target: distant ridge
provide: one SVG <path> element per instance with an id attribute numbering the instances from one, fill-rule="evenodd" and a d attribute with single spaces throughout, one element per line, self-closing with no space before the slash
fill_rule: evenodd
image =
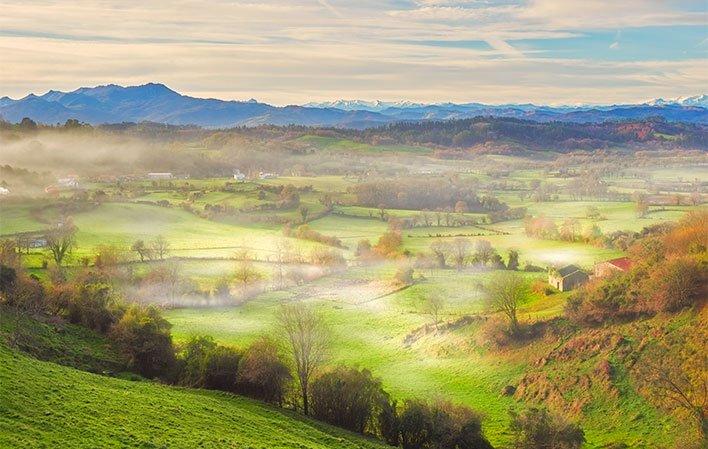
<path id="1" fill-rule="evenodd" d="M 477 103 L 456 104 L 452 103 L 425 104 L 410 102 L 393 102 L 349 100 L 278 107 L 252 100 L 238 101 L 198 98 L 183 95 L 158 82 L 126 87 L 113 84 L 80 88 L 70 92 L 52 90 L 42 95 L 31 94 L 17 100 L 6 97 L 0 98 L 0 118 L 15 123 L 27 117 L 44 124 L 64 123 L 67 119 L 76 119 L 94 125 L 98 124 L 147 121 L 175 125 L 194 125 L 212 128 L 241 126 L 284 125 L 328 126 L 346 128 L 367 128 L 395 122 L 463 119 L 478 116 L 509 117 L 543 122 L 547 121 L 596 122 L 660 117 L 668 121 L 708 124 L 708 98 L 705 94 L 672 100 L 657 99 L 643 104 L 602 106 L 547 106 L 528 104 L 488 105 Z"/>

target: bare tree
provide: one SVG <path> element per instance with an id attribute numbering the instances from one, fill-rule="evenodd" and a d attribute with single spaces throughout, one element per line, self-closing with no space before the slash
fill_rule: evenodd
<path id="1" fill-rule="evenodd" d="M 237 262 L 236 268 L 234 272 L 234 279 L 239 283 L 245 286 L 254 282 L 261 279 L 263 276 L 261 272 L 257 270 L 255 266 L 251 260 L 245 259 Z"/>
<path id="2" fill-rule="evenodd" d="M 141 262 L 144 262 L 145 258 L 150 258 L 151 254 L 150 247 L 149 249 L 143 240 L 137 240 L 131 245 L 131 250 L 135 252 L 139 255 Z"/>
<path id="3" fill-rule="evenodd" d="M 310 211 L 308 207 L 304 205 L 301 205 L 299 209 L 300 214 L 302 219 L 302 223 L 306 223 Z"/>
<path id="4" fill-rule="evenodd" d="M 639 366 L 639 378 L 652 399 L 664 408 L 673 412 L 681 417 L 686 417 L 695 424 L 697 431 L 705 442 L 708 438 L 708 354 L 705 350 L 705 330 L 700 330 L 686 340 L 671 346 L 663 345 L 652 349 L 648 349 Z"/>
<path id="5" fill-rule="evenodd" d="M 458 271 L 461 271 L 465 264 L 469 256 L 472 245 L 471 241 L 469 239 L 461 237 L 456 237 L 452 242 L 450 247 L 455 265 Z"/>
<path id="6" fill-rule="evenodd" d="M 424 298 L 423 307 L 424 313 L 430 316 L 437 331 L 439 328 L 439 324 L 441 320 L 441 315 L 443 312 L 446 304 L 444 298 L 436 294 L 432 294 Z"/>
<path id="7" fill-rule="evenodd" d="M 439 268 L 447 268 L 446 258 L 446 254 L 449 250 L 449 246 L 446 241 L 440 240 L 436 240 L 431 243 L 430 248 L 431 252 L 434 254 L 436 262 Z"/>
<path id="8" fill-rule="evenodd" d="M 76 227 L 72 224 L 68 223 L 60 227 L 57 227 L 52 230 L 46 235 L 47 245 L 55 262 L 60 267 L 65 258 L 71 251 L 75 244 Z"/>
<path id="9" fill-rule="evenodd" d="M 169 247 L 170 247 L 169 243 L 162 235 L 158 235 L 153 241 L 151 247 L 152 245 L 152 250 L 157 257 L 162 261 L 169 251 Z"/>
<path id="10" fill-rule="evenodd" d="M 509 329 L 512 334 L 517 334 L 519 330 L 519 325 L 517 315 L 517 311 L 520 304 L 527 298 L 530 293 L 529 287 L 525 279 L 520 275 L 513 272 L 505 271 L 496 273 L 485 287 L 486 293 L 486 303 L 489 310 L 493 312 L 505 314 L 509 322 Z"/>
<path id="11" fill-rule="evenodd" d="M 328 343 L 328 337 L 325 326 L 320 317 L 312 308 L 300 302 L 295 303 L 283 304 L 278 314 L 278 322 L 283 333 L 288 352 L 292 358 L 301 392 L 304 414 L 309 414 L 309 386 L 314 376 L 321 368 L 325 360 Z"/>

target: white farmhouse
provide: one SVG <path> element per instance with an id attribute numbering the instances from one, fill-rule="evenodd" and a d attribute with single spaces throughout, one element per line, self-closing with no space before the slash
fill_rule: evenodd
<path id="1" fill-rule="evenodd" d="M 148 179 L 153 180 L 160 180 L 173 179 L 173 174 L 169 172 L 152 172 L 147 174 Z"/>

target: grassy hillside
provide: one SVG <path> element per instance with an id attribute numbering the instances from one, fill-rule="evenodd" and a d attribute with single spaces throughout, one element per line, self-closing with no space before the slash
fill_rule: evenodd
<path id="1" fill-rule="evenodd" d="M 104 371 L 119 372 L 125 368 L 125 362 L 119 354 L 110 346 L 104 337 L 86 328 L 45 317 L 37 317 L 31 318 L 5 306 L 0 306 L 0 344 L 7 344 L 28 354 L 38 359 L 53 362 L 87 371 L 99 373 Z"/>
<path id="2" fill-rule="evenodd" d="M 380 448 L 382 444 L 243 398 L 219 393 L 168 387 L 149 382 L 132 382 L 88 373 L 31 358 L 0 344 L 0 447 L 44 448 L 49 447 L 75 448 L 116 447 L 165 448 L 226 448 Z"/>

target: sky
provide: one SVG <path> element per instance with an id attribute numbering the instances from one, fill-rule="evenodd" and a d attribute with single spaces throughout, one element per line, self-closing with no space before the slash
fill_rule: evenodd
<path id="1" fill-rule="evenodd" d="M 627 103 L 700 94 L 708 92 L 708 0 L 283 0 L 193 0 L 0 1 L 0 96 L 19 98 L 28 94 L 106 84 L 135 85 L 158 81 L 186 95 L 242 100 L 253 98 L 278 105 L 345 99 L 433 102 L 535 103 L 540 104 Z"/>

